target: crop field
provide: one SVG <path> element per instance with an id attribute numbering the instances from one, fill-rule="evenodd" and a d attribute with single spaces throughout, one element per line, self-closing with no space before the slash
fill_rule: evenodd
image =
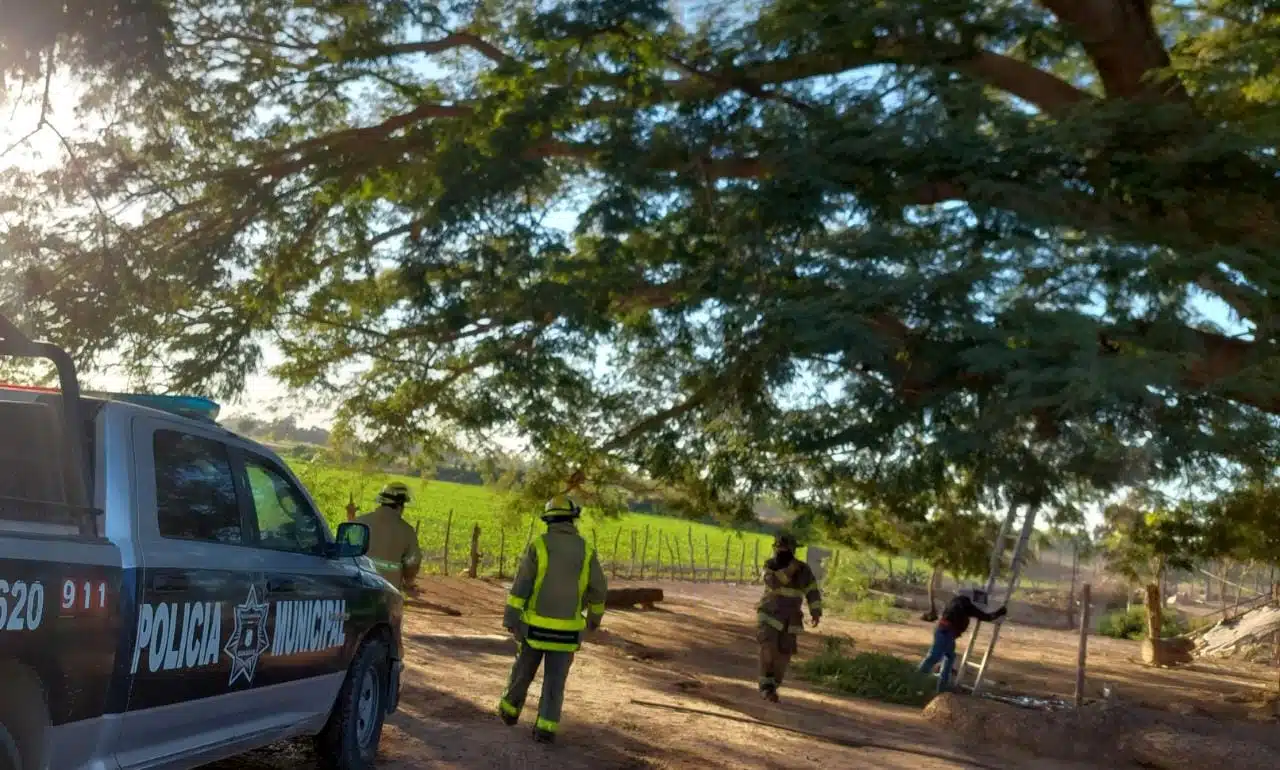
<path id="1" fill-rule="evenodd" d="M 527 539 L 544 529 L 535 512 L 514 510 L 505 494 L 492 488 L 331 466 L 318 462 L 291 461 L 291 466 L 310 491 L 330 525 L 345 520 L 348 501 L 353 500 L 361 513 L 373 509 L 377 492 L 389 481 L 401 481 L 410 488 L 413 499 L 406 509 L 405 518 L 419 529 L 419 540 L 424 552 L 424 573 L 442 573 L 447 568 L 452 575 L 465 570 L 470 561 L 472 530 L 479 528 L 480 573 L 510 575 Z M 771 551 L 772 535 L 759 531 L 743 531 L 661 515 L 630 513 L 611 518 L 587 508 L 578 527 L 594 546 L 611 577 L 655 577 L 660 565 L 661 575 L 706 580 L 752 580 Z"/>

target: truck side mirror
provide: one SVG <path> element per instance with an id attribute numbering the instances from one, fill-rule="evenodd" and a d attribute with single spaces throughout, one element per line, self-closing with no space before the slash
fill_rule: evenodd
<path id="1" fill-rule="evenodd" d="M 341 522 L 337 528 L 333 556 L 337 558 L 351 558 L 363 556 L 368 552 L 370 537 L 369 527 L 365 523 L 349 522 Z"/>

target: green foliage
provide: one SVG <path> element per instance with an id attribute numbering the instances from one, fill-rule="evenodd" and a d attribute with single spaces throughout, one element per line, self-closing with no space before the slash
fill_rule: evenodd
<path id="1" fill-rule="evenodd" d="M 1145 608 L 1141 606 L 1135 606 L 1126 610 L 1119 610 L 1107 613 L 1099 619 L 1097 633 L 1111 638 L 1141 641 L 1147 639 L 1147 624 Z M 1188 622 L 1173 612 L 1166 612 L 1162 614 L 1161 637 L 1166 638 L 1186 633 L 1191 628 Z"/>
<path id="2" fill-rule="evenodd" d="M 1194 507 L 1188 503 L 1170 504 L 1159 495 L 1147 492 L 1132 494 L 1123 502 L 1108 506 L 1104 511 L 1104 528 L 1102 540 L 1108 569 L 1134 583 L 1160 583 L 1167 569 L 1191 569 L 1196 556 L 1202 552 L 1204 528 L 1196 517 Z"/>
<path id="3" fill-rule="evenodd" d="M 822 650 L 815 656 L 800 663 L 798 669 L 800 677 L 844 694 L 902 705 L 924 706 L 931 698 L 936 688 L 931 676 L 919 672 L 916 665 L 888 654 L 868 652 L 853 654 L 852 645 L 846 640 L 834 637 L 824 637 Z"/>
<path id="4" fill-rule="evenodd" d="M 665 0 L 314 3 L 273 0 L 172 0 L 165 75 L 87 83 L 85 112 L 101 126 L 47 171 L 0 176 L 0 309 L 90 361 L 113 362 L 159 386 L 235 395 L 278 348 L 274 374 L 339 406 L 339 436 L 374 450 L 436 455 L 514 438 L 541 463 L 521 484 L 531 500 L 576 485 L 605 509 L 613 509 L 636 474 L 673 490 L 680 509 L 747 522 L 754 498 L 776 490 L 839 522 L 858 506 L 912 527 L 958 482 L 967 513 L 1015 500 L 1047 503 L 1078 484 L 1105 490 L 1217 470 L 1227 461 L 1263 468 L 1277 457 L 1272 254 L 1280 233 L 1271 16 L 1239 0 L 1159 6 L 1110 0 L 1060 17 L 1033 1 L 909 3 L 777 1 L 694 34 L 670 23 Z M 1215 325 L 1228 308 L 1255 329 L 1250 338 Z M 965 570 L 977 564 L 966 546 L 941 555 Z"/>
<path id="5" fill-rule="evenodd" d="M 901 623 L 909 620 L 909 613 L 894 606 L 893 598 L 871 593 L 871 577 L 851 558 L 842 558 L 828 564 L 822 588 L 824 606 L 829 614 L 865 623 Z"/>

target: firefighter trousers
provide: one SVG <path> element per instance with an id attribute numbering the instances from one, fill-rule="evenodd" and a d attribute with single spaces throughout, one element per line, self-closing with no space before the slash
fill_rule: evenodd
<path id="1" fill-rule="evenodd" d="M 519 647 L 507 686 L 502 695 L 499 707 L 502 713 L 517 718 L 523 709 L 529 688 L 540 666 L 543 670 L 542 692 L 535 727 L 553 733 L 557 732 L 563 703 L 567 679 L 574 656 L 573 652 L 543 651 L 522 643 Z"/>
<path id="2" fill-rule="evenodd" d="M 797 650 L 798 642 L 796 634 L 786 633 L 771 627 L 762 625 L 758 630 L 758 640 L 760 647 L 760 667 L 759 688 L 761 692 L 776 691 L 783 683 L 791 658 Z"/>

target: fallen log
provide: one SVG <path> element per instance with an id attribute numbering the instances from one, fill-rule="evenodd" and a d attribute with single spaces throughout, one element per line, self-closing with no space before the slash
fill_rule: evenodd
<path id="1" fill-rule="evenodd" d="M 664 600 L 663 590 L 658 588 L 626 588 L 622 589 L 608 589 L 605 605 L 610 609 L 628 609 L 639 605 L 648 610 L 654 609 L 654 604 Z"/>

